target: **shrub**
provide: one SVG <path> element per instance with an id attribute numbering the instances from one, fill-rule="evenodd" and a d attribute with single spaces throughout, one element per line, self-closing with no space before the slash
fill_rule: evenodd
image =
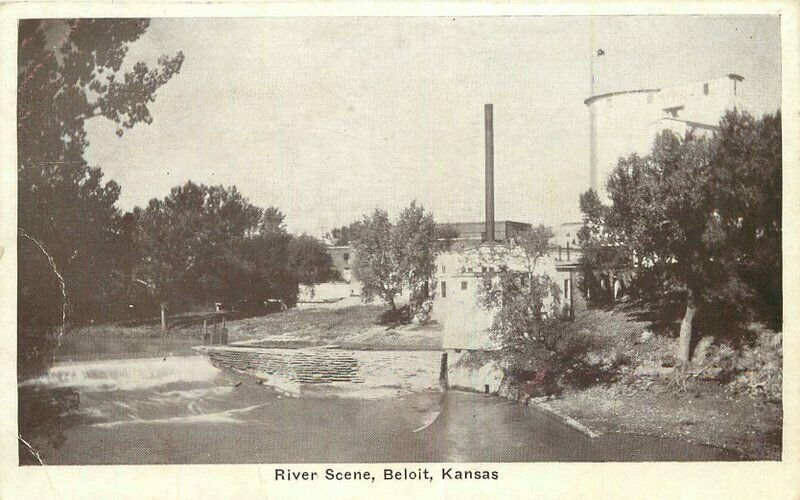
<path id="1" fill-rule="evenodd" d="M 757 333 L 752 343 L 743 345 L 739 350 L 727 343 L 712 346 L 709 350 L 707 365 L 721 369 L 721 377 L 723 382 L 729 384 L 731 388 L 756 396 L 760 396 L 772 401 L 782 401 L 782 367 L 783 363 L 782 340 L 782 333 L 764 329 Z"/>
<path id="2" fill-rule="evenodd" d="M 407 324 L 411 322 L 412 317 L 410 309 L 408 305 L 403 306 L 395 309 L 389 309 L 379 315 L 378 324 L 386 326 L 395 326 Z"/>
<path id="3" fill-rule="evenodd" d="M 782 368 L 783 364 L 782 341 L 782 333 L 766 330 L 759 333 L 753 345 L 744 347 L 741 351 L 736 360 L 735 368 L 736 374 L 732 382 L 733 386 L 738 389 L 744 390 L 754 395 L 764 396 L 769 400 L 782 401 Z"/>

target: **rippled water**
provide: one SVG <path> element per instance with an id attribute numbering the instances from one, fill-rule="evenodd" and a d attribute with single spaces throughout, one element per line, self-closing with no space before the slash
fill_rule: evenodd
<path id="1" fill-rule="evenodd" d="M 78 407 L 62 417 L 66 439 L 58 448 L 41 441 L 34 442 L 46 463 L 63 464 L 210 463 L 399 462 L 714 460 L 734 458 L 718 450 L 676 441 L 636 436 L 606 436 L 593 440 L 528 407 L 489 396 L 456 392 L 404 391 L 391 386 L 381 388 L 380 397 L 357 398 L 358 390 L 331 385 L 304 387 L 301 392 L 289 394 L 259 383 L 256 379 L 214 368 L 203 356 L 175 357 L 57 364 L 46 376 L 27 384 L 40 389 L 72 388 L 81 396 Z"/>

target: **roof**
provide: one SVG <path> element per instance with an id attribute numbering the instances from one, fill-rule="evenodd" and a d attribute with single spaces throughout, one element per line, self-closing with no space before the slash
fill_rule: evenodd
<path id="1" fill-rule="evenodd" d="M 658 88 L 652 88 L 650 89 L 640 89 L 620 91 L 612 92 L 591 96 L 585 100 L 584 99 L 584 104 L 588 106 L 595 101 L 600 99 L 617 95 L 637 93 L 653 93 L 658 92 L 662 89 Z"/>
<path id="2" fill-rule="evenodd" d="M 592 96 L 584 100 L 584 104 L 588 106 L 595 101 L 600 99 L 617 95 L 636 93 L 651 93 L 660 92 L 663 88 L 645 88 L 641 89 L 627 90 L 605 93 Z M 745 79 L 740 75 L 734 73 L 730 73 L 724 76 L 726 77 L 740 82 Z"/>

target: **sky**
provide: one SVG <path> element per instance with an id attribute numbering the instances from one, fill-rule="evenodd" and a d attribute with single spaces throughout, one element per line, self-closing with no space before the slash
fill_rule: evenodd
<path id="1" fill-rule="evenodd" d="M 590 94 L 590 58 L 602 47 L 605 60 L 595 93 L 696 82 L 733 73 L 745 76 L 740 88 L 742 106 L 757 115 L 778 110 L 781 96 L 780 19 L 776 16 L 662 16 L 576 17 L 371 17 L 154 19 L 148 31 L 130 47 L 126 62 L 155 62 L 161 54 L 185 53 L 182 71 L 163 87 L 150 107 L 154 121 L 115 136 L 116 125 L 100 117 L 87 122 L 87 160 L 123 187 L 118 205 L 123 211 L 167 195 L 171 187 L 188 181 L 237 187 L 255 206 L 277 206 L 285 213 L 288 230 L 319 236 L 381 206 L 393 214 L 414 200 L 431 210 L 438 222 L 482 221 L 484 208 L 484 103 L 494 105 L 495 218 L 552 225 L 579 220 L 578 197 L 589 184 L 589 112 L 583 102 Z"/>

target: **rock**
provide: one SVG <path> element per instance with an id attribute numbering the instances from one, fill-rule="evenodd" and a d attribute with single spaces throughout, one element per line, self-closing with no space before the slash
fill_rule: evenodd
<path id="1" fill-rule="evenodd" d="M 714 340 L 714 336 L 706 336 L 701 338 L 695 348 L 693 362 L 694 363 L 699 366 L 702 366 L 706 364 L 708 355 L 708 351 L 710 347 Z"/>

